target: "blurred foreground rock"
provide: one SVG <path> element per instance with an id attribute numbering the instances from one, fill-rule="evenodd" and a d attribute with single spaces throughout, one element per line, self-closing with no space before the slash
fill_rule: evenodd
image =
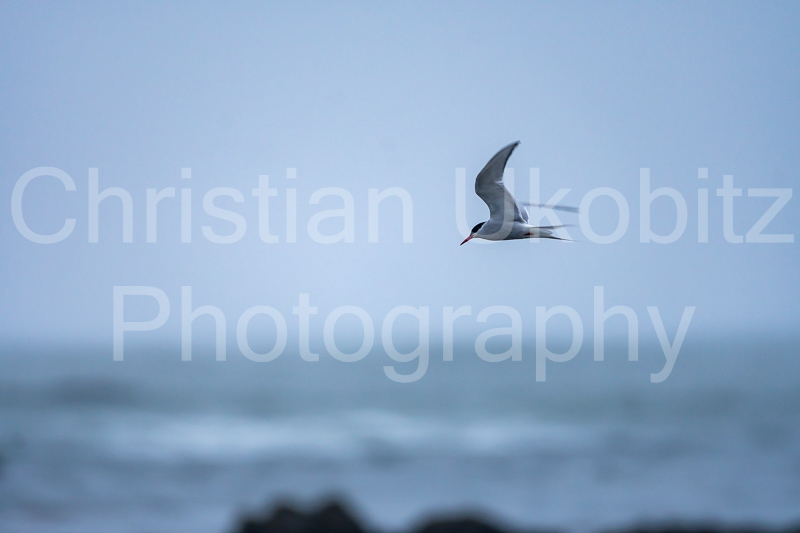
<path id="1" fill-rule="evenodd" d="M 242 533 L 365 533 L 365 531 L 339 503 L 332 502 L 315 511 L 305 513 L 285 505 L 277 507 L 269 517 L 265 519 L 246 518 L 237 532 Z"/>
<path id="2" fill-rule="evenodd" d="M 380 531 L 364 529 L 341 503 L 330 502 L 315 510 L 302 511 L 288 505 L 279 505 L 266 517 L 245 517 L 233 533 L 384 533 Z M 677 523 L 635 527 L 608 533 L 800 533 L 800 526 L 784 529 L 777 529 L 761 527 L 724 527 L 706 524 L 692 525 Z M 482 520 L 470 517 L 455 517 L 448 519 L 436 519 L 412 530 L 411 533 L 543 533 L 539 531 L 521 532 L 502 528 Z"/>
<path id="3" fill-rule="evenodd" d="M 330 502 L 317 509 L 305 512 L 288 505 L 278 505 L 266 518 L 248 517 L 244 518 L 235 533 L 383 533 L 379 531 L 368 530 L 361 526 L 345 508 L 341 503 Z M 450 520 L 434 520 L 414 530 L 415 533 L 507 533 L 507 530 L 501 529 L 474 518 L 458 518 Z"/>

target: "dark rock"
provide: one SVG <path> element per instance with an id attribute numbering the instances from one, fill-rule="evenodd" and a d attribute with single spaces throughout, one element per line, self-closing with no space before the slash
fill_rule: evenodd
<path id="1" fill-rule="evenodd" d="M 331 502 L 314 511 L 307 513 L 302 512 L 289 506 L 284 505 L 277 507 L 267 519 L 246 518 L 243 522 L 237 533 L 365 533 L 363 529 L 347 511 L 339 503 Z"/>
<path id="2" fill-rule="evenodd" d="M 306 512 L 285 504 L 277 506 L 267 518 L 246 517 L 239 526 L 235 533 L 367 533 L 342 505 L 334 501 L 324 505 L 317 509 Z M 677 524 L 664 523 L 651 525 L 639 525 L 626 530 L 617 530 L 605 533 L 800 533 L 800 527 L 795 526 L 781 530 L 755 526 L 749 527 L 728 527 L 712 524 Z M 413 530 L 413 533 L 511 533 L 508 529 L 495 525 L 481 519 L 462 515 L 449 518 L 437 518 L 429 521 Z"/>
<path id="3" fill-rule="evenodd" d="M 462 518 L 460 519 L 438 520 L 429 523 L 416 530 L 416 533 L 505 533 L 504 531 L 479 520 L 471 518 Z"/>

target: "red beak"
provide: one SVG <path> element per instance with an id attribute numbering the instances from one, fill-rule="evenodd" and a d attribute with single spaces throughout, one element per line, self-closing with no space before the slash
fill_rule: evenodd
<path id="1" fill-rule="evenodd" d="M 460 245 L 462 245 L 467 242 L 471 239 L 473 238 L 474 234 L 470 234 L 466 239 L 464 239 Z"/>

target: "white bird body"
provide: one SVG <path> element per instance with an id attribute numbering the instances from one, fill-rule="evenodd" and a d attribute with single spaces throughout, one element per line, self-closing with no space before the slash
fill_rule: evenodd
<path id="1" fill-rule="evenodd" d="M 461 243 L 462 245 L 473 238 L 478 238 L 495 241 L 534 238 L 544 238 L 564 240 L 554 235 L 552 231 L 564 226 L 531 226 L 528 222 L 529 217 L 525 206 L 519 204 L 503 184 L 503 175 L 506 164 L 512 152 L 521 143 L 517 141 L 508 145 L 495 154 L 476 177 L 475 186 L 475 193 L 488 205 L 490 212 L 490 217 L 488 221 L 476 225 L 471 231 L 470 235 Z M 562 208 L 558 206 L 540 206 L 570 210 L 575 208 Z"/>

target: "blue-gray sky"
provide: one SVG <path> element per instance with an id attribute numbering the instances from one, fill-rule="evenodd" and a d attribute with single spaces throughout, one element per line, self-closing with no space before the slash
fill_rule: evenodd
<path id="1" fill-rule="evenodd" d="M 714 193 L 728 174 L 745 193 L 735 200 L 734 230 L 743 235 L 770 205 L 770 198 L 747 198 L 747 188 L 794 188 L 800 174 L 800 6 L 796 3 L 261 3 L 3 3 L 0 9 L 0 149 L 1 335 L 8 340 L 85 339 L 111 343 L 112 288 L 116 285 L 150 285 L 166 291 L 173 305 L 170 320 L 156 335 L 179 340 L 180 286 L 192 285 L 195 305 L 218 305 L 232 323 L 251 305 L 270 305 L 290 316 L 300 292 L 307 292 L 323 316 L 338 305 L 358 305 L 380 318 L 397 305 L 428 306 L 436 317 L 443 307 L 505 305 L 517 307 L 531 332 L 535 306 L 569 305 L 590 322 L 593 286 L 604 285 L 607 305 L 630 305 L 647 325 L 646 306 L 658 306 L 672 333 L 685 306 L 697 306 L 691 331 L 778 331 L 798 327 L 798 244 L 730 244 L 723 239 L 721 198 Z M 485 220 L 488 210 L 472 192 L 472 178 L 497 150 L 514 139 L 523 141 L 511 159 L 519 195 L 527 196 L 529 168 L 539 168 L 544 199 L 562 187 L 573 189 L 563 202 L 575 204 L 596 186 L 618 189 L 631 207 L 631 227 L 617 243 L 593 244 L 574 229 L 575 244 L 518 242 L 460 247 L 455 205 L 456 168 L 466 168 L 469 225 Z M 685 235 L 674 244 L 639 243 L 639 168 L 650 168 L 653 187 L 673 187 L 687 199 L 689 217 Z M 323 187 L 344 187 L 355 199 L 355 243 L 324 245 L 310 240 L 304 226 L 314 213 L 339 206 L 333 199 L 309 206 L 310 194 Z M 26 190 L 23 205 L 27 223 L 37 232 L 54 232 L 68 216 L 77 220 L 73 235 L 58 244 L 42 245 L 24 239 L 11 220 L 12 187 L 25 172 L 40 165 L 60 168 L 74 179 L 78 191 L 69 193 L 53 178 L 39 178 Z M 250 195 L 263 173 L 279 193 L 272 201 L 272 228 L 285 240 L 286 167 L 297 168 L 298 243 L 265 244 L 258 237 L 257 200 Z M 88 243 L 87 191 L 89 168 L 99 168 L 100 188 L 124 187 L 134 204 L 134 243 L 122 243 L 119 203 L 114 198 L 101 204 L 99 243 Z M 245 216 L 247 234 L 233 245 L 211 244 L 201 234 L 203 224 L 225 234 L 234 226 L 203 213 L 202 196 L 213 187 L 235 187 L 246 197 L 243 204 L 219 202 Z M 145 190 L 189 186 L 194 198 L 193 243 L 181 243 L 178 199 L 160 203 L 158 243 L 145 243 Z M 367 190 L 405 188 L 413 200 L 413 243 L 401 243 L 399 202 L 382 204 L 380 243 L 367 243 Z M 796 234 L 800 216 L 795 196 L 764 231 Z M 709 188 L 709 244 L 697 243 L 697 189 Z M 617 222 L 612 203 L 599 199 L 592 209 L 593 228 L 608 234 Z M 675 214 L 669 202 L 660 198 L 653 205 L 653 229 L 668 234 Z M 192 180 L 180 180 L 183 167 L 192 167 Z M 698 167 L 708 168 L 708 180 L 698 180 Z"/>

